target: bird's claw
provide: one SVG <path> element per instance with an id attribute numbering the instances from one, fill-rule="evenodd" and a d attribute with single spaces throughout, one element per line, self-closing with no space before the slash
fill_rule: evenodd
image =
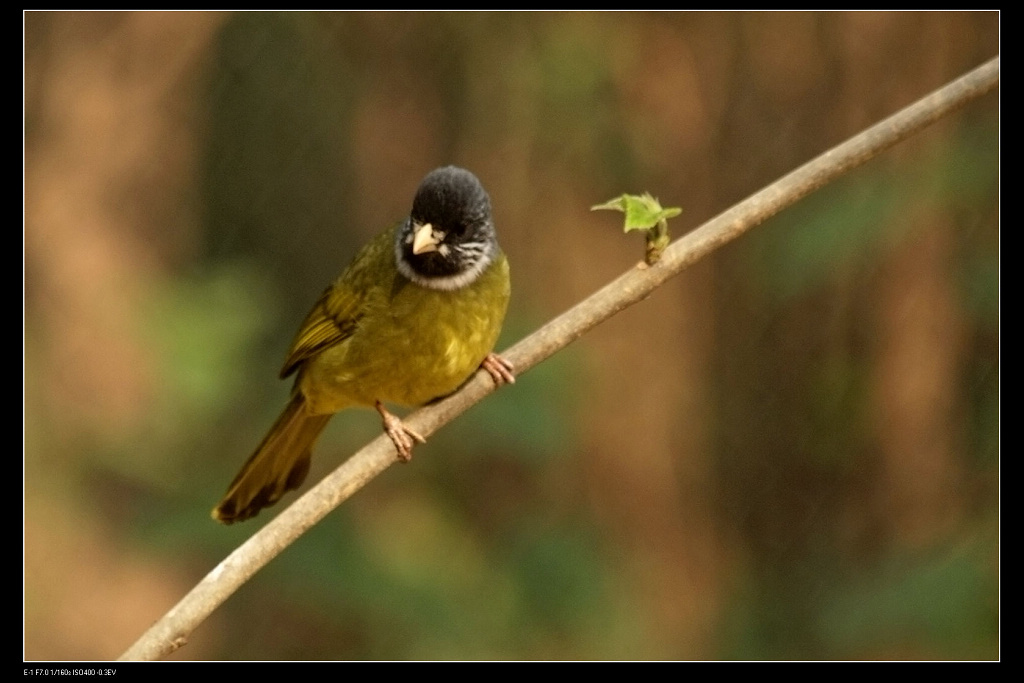
<path id="1" fill-rule="evenodd" d="M 374 406 L 381 416 L 384 430 L 396 448 L 398 459 L 405 464 L 412 459 L 412 449 L 416 442 L 423 443 L 427 442 L 424 437 L 404 424 L 401 419 L 388 411 L 379 400 Z"/>
<path id="2" fill-rule="evenodd" d="M 495 353 L 489 353 L 481 363 L 481 367 L 489 373 L 496 385 L 511 384 L 515 384 L 514 367 L 512 363 Z"/>

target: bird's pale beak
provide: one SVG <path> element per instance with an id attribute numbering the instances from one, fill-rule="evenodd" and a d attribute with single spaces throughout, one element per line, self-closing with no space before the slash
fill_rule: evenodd
<path id="1" fill-rule="evenodd" d="M 416 228 L 414 235 L 412 250 L 413 254 L 416 255 L 437 250 L 439 241 L 438 237 L 434 233 L 433 227 L 429 222 Z"/>

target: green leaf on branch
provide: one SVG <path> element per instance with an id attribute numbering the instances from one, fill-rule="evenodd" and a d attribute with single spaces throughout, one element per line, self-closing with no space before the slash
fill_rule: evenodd
<path id="1" fill-rule="evenodd" d="M 648 193 L 641 195 L 632 195 L 626 194 L 594 206 L 590 210 L 617 210 L 625 213 L 624 232 L 639 230 L 645 231 L 646 243 L 645 263 L 650 266 L 657 262 L 670 241 L 667 224 L 668 219 L 678 216 L 683 209 L 676 207 L 663 208 L 658 200 Z"/>
<path id="2" fill-rule="evenodd" d="M 624 232 L 635 230 L 649 230 L 657 226 L 659 222 L 664 221 L 679 215 L 683 209 L 676 207 L 663 208 L 657 199 L 647 193 L 641 195 L 634 195 L 624 194 L 620 197 L 614 198 L 605 203 L 593 206 L 590 210 L 618 210 L 625 213 Z"/>

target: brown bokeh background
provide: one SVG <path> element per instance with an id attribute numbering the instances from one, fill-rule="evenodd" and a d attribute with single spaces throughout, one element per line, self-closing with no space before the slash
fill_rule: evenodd
<path id="1" fill-rule="evenodd" d="M 403 216 L 421 176 L 452 162 L 473 169 L 491 192 L 500 237 L 513 266 L 514 296 L 501 346 L 509 344 L 637 262 L 643 246 L 612 214 L 588 208 L 621 193 L 648 191 L 685 211 L 671 226 L 680 235 L 849 136 L 998 54 L 998 13 L 26 13 L 25 20 L 25 658 L 113 659 L 270 514 L 228 529 L 210 521 L 209 510 L 283 405 L 289 386 L 274 379 L 286 346 L 312 301 L 370 236 Z M 412 465 L 388 470 L 267 567 L 196 631 L 177 659 L 648 659 L 993 658 L 999 655 L 999 444 L 998 97 L 993 93 L 829 186 L 698 264 L 482 404 L 420 448 Z M 372 411 L 338 415 L 318 446 L 311 481 L 322 476 L 379 429 Z"/>

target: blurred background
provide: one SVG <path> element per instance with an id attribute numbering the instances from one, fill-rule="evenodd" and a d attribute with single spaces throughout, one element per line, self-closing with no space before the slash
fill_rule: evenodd
<path id="1" fill-rule="evenodd" d="M 368 238 L 407 215 L 418 180 L 433 167 L 454 162 L 475 171 L 491 193 L 499 235 L 513 267 L 513 301 L 499 348 L 507 346 L 638 262 L 643 238 L 622 234 L 620 216 L 588 208 L 624 192 L 649 192 L 684 211 L 670 226 L 680 236 L 809 159 L 998 54 L 998 13 L 30 13 L 25 13 L 24 462 L 25 658 L 114 659 L 219 561 L 282 508 L 230 528 L 212 522 L 208 513 L 285 404 L 290 384 L 276 379 L 287 345 L 314 300 Z M 832 184 L 712 255 L 472 410 L 421 447 L 410 466 L 390 468 L 265 568 L 198 629 L 175 659 L 979 659 L 999 656 L 999 105 L 994 92 Z M 356 410 L 336 416 L 317 447 L 309 486 L 380 431 L 376 413 Z"/>

